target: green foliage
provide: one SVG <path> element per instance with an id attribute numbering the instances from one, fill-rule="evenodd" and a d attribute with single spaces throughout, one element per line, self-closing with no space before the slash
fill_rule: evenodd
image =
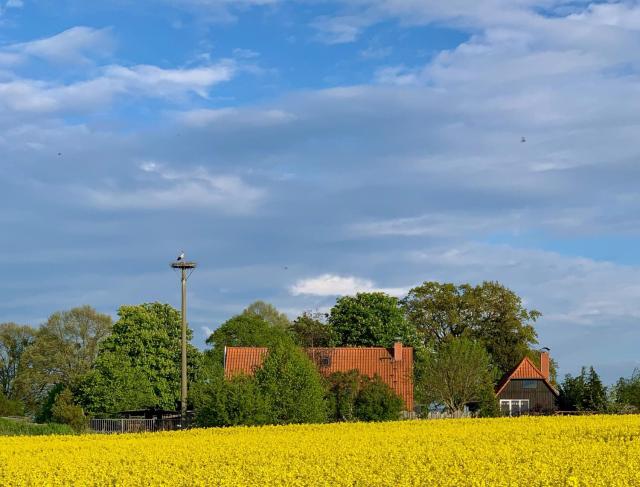
<path id="1" fill-rule="evenodd" d="M 281 326 L 274 326 L 260 316 L 246 311 L 241 314 L 235 316 L 228 320 L 212 333 L 206 342 L 214 348 L 209 352 L 215 361 L 222 363 L 225 347 L 233 346 L 273 347 L 277 343 L 288 343 L 292 342 L 292 337 L 288 330 Z"/>
<path id="2" fill-rule="evenodd" d="M 379 292 L 359 293 L 354 296 L 344 296 L 339 298 L 330 313 L 328 320 L 337 337 L 339 346 L 373 346 L 391 347 L 395 341 L 400 341 L 407 345 L 413 345 L 416 341 L 415 328 L 405 320 L 403 313 L 398 304 L 398 299 Z"/>
<path id="3" fill-rule="evenodd" d="M 52 410 L 56 400 L 58 396 L 65 388 L 64 384 L 57 384 L 52 387 L 49 390 L 46 397 L 41 404 L 40 407 L 35 416 L 35 420 L 39 423 L 49 423 L 53 422 L 53 415 Z"/>
<path id="4" fill-rule="evenodd" d="M 113 326 L 112 334 L 103 342 L 91 373 L 80 386 L 83 404 L 93 413 L 111 413 L 123 409 L 138 409 L 150 407 L 165 409 L 175 409 L 179 400 L 180 388 L 180 356 L 181 319 L 180 313 L 168 304 L 158 303 L 147 303 L 135 306 L 122 306 L 118 312 L 119 319 Z M 201 358 L 200 353 L 194 346 L 188 345 L 188 369 L 191 382 L 195 377 Z M 187 339 L 191 339 L 192 331 L 188 329 Z"/>
<path id="5" fill-rule="evenodd" d="M 15 382 L 24 352 L 33 342 L 36 334 L 36 330 L 29 326 L 23 326 L 12 323 L 4 323 L 0 325 L 0 394 L 10 398 L 14 396 Z"/>
<path id="6" fill-rule="evenodd" d="M 114 412 L 145 409 L 154 407 L 158 402 L 153 386 L 145 370 L 133 366 L 129 357 L 117 352 L 105 352 L 100 355 L 95 367 L 84 379 L 79 387 L 79 394 L 82 404 L 93 414 L 97 416 L 104 416 Z"/>
<path id="7" fill-rule="evenodd" d="M 494 376 L 488 354 L 480 342 L 461 337 L 447 340 L 440 344 L 437 348 L 426 350 L 420 354 L 420 373 L 415 384 L 417 396 L 427 404 L 435 403 L 444 405 L 450 413 L 457 413 L 463 411 L 465 406 L 471 403 L 477 403 L 488 400 L 488 391 L 492 387 Z"/>
<path id="8" fill-rule="evenodd" d="M 481 391 L 479 397 L 479 401 L 477 404 L 477 413 L 479 417 L 487 418 L 490 417 L 497 417 L 501 416 L 499 400 L 495 393 L 494 388 L 492 383 L 488 383 Z"/>
<path id="9" fill-rule="evenodd" d="M 20 370 L 16 382 L 16 393 L 25 403 L 30 411 L 36 411 L 54 385 L 61 384 L 74 388 L 78 382 L 90 369 L 97 355 L 100 344 L 111 331 L 111 318 L 107 315 L 99 313 L 89 306 L 84 306 L 52 314 L 46 323 L 38 330 L 34 342 L 22 353 Z"/>
<path id="10" fill-rule="evenodd" d="M 53 422 L 68 425 L 76 432 L 84 432 L 88 427 L 88 419 L 85 415 L 82 407 L 75 404 L 71 390 L 65 387 L 57 396 L 51 410 Z"/>
<path id="11" fill-rule="evenodd" d="M 273 424 L 306 423 L 320 423 L 326 421 L 327 415 L 325 396 L 322 380 L 314 365 L 300 348 L 292 344 L 281 343 L 275 345 L 268 354 L 261 369 L 256 372 L 256 381 L 266 404 L 267 412 L 267 422 Z"/>
<path id="12" fill-rule="evenodd" d="M 638 410 L 640 410 L 640 369 L 635 369 L 630 378 L 620 378 L 614 387 L 615 395 L 615 403 L 619 406 L 629 406 Z"/>
<path id="13" fill-rule="evenodd" d="M 247 425 L 257 425 L 266 424 L 267 420 L 266 405 L 262 394 L 254 377 L 242 376 L 235 377 L 230 380 L 224 380 L 220 365 L 216 364 L 220 369 L 219 373 L 206 381 L 198 384 L 194 391 L 194 399 L 196 415 L 196 423 L 201 427 Z"/>
<path id="14" fill-rule="evenodd" d="M 321 378 L 306 354 L 290 341 L 274 343 L 261 369 L 257 371 L 255 377 L 239 376 L 225 381 L 223 366 L 211 353 L 206 356 L 197 381 L 192 388 L 197 424 L 201 426 L 217 426 L 303 423 L 317 423 L 326 421 L 326 406 Z"/>
<path id="15" fill-rule="evenodd" d="M 337 341 L 337 337 L 332 327 L 320 319 L 326 315 L 317 313 L 313 314 L 306 312 L 295 319 L 290 328 L 296 342 L 299 346 L 306 347 L 334 347 Z"/>
<path id="16" fill-rule="evenodd" d="M 272 305 L 263 301 L 256 301 L 248 306 L 242 313 L 244 315 L 251 315 L 259 317 L 266 321 L 270 326 L 277 327 L 284 329 L 287 329 L 291 324 L 288 318 L 285 314 L 280 312 Z"/>
<path id="17" fill-rule="evenodd" d="M 355 405 L 362 386 L 361 377 L 357 370 L 352 370 L 348 372 L 336 372 L 332 374 L 327 378 L 328 394 L 328 403 L 329 419 L 333 421 L 353 421 L 357 419 Z"/>
<path id="18" fill-rule="evenodd" d="M 512 291 L 496 282 L 484 282 L 476 287 L 466 284 L 457 286 L 450 283 L 426 282 L 412 289 L 402 302 L 402 306 L 408 321 L 415 327 L 424 346 L 439 345 L 450 339 L 465 336 L 483 343 L 491 358 L 491 362 L 498 371 L 497 377 L 507 373 L 530 351 L 532 346 L 537 343 L 537 336 L 533 324 L 541 315 L 538 311 L 524 309 L 521 299 Z"/>
<path id="19" fill-rule="evenodd" d="M 24 413 L 24 404 L 20 401 L 7 398 L 1 391 L 0 393 L 0 416 L 22 416 Z"/>
<path id="20" fill-rule="evenodd" d="M 36 424 L 24 421 L 20 421 L 0 418 L 0 436 L 31 436 L 54 435 L 65 435 L 74 434 L 74 430 L 69 426 L 65 424 Z"/>
<path id="21" fill-rule="evenodd" d="M 558 400 L 560 409 L 566 411 L 582 411 L 605 412 L 608 408 L 607 392 L 593 366 L 587 371 L 586 367 L 582 367 L 580 375 L 573 377 L 569 374 L 566 375 L 564 380 L 560 387 L 560 395 Z"/>
<path id="22" fill-rule="evenodd" d="M 364 421 L 387 421 L 398 420 L 404 407 L 403 401 L 378 375 L 372 379 L 366 377 L 362 377 L 362 383 L 360 391 L 356 399 L 355 406 L 355 414 L 358 419 Z"/>
<path id="23" fill-rule="evenodd" d="M 359 374 L 357 370 L 353 370 L 346 372 L 336 372 L 327 378 L 329 419 L 333 421 L 376 421 L 397 420 L 404 407 L 403 401 L 392 389 L 377 376 L 373 379 Z"/>

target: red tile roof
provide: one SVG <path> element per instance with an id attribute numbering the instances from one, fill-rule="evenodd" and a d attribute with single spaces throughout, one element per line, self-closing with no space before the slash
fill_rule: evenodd
<path id="1" fill-rule="evenodd" d="M 496 387 L 496 394 L 500 394 L 511 379 L 524 379 L 543 380 L 552 392 L 557 396 L 559 393 L 540 370 L 539 368 L 535 366 L 531 360 L 526 356 L 514 369 L 503 377 Z"/>
<path id="2" fill-rule="evenodd" d="M 318 370 L 322 375 L 327 376 L 335 372 L 347 372 L 351 370 L 358 370 L 360 374 L 372 377 L 377 375 L 399 395 L 404 401 L 408 411 L 413 410 L 413 349 L 409 347 L 398 348 L 398 357 L 394 358 L 394 349 L 388 349 L 379 347 L 371 348 L 359 348 L 342 347 L 338 348 L 305 348 L 306 353 L 315 364 Z M 261 365 L 268 351 L 266 348 L 248 347 L 225 347 L 225 376 L 229 378 L 242 373 L 252 375 Z"/>

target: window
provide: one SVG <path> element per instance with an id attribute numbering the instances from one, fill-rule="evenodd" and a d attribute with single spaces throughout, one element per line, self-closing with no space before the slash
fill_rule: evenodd
<path id="1" fill-rule="evenodd" d="M 500 400 L 500 405 L 501 413 L 506 416 L 519 416 L 525 414 L 529 412 L 529 399 L 506 399 Z"/>
<path id="2" fill-rule="evenodd" d="M 523 388 L 526 389 L 536 389 L 537 387 L 537 381 L 535 380 L 523 380 Z"/>

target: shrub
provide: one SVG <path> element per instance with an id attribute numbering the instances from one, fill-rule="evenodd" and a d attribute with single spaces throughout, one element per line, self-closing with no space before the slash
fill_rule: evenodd
<path id="1" fill-rule="evenodd" d="M 75 432 L 81 432 L 87 429 L 88 423 L 88 418 L 86 417 L 82 408 L 74 403 L 72 394 L 69 388 L 65 388 L 57 396 L 51 410 L 53 422 L 69 425 Z"/>
<path id="2" fill-rule="evenodd" d="M 21 401 L 17 400 L 13 400 L 8 398 L 0 392 L 0 416 L 22 416 L 24 413 L 24 405 Z"/>
<path id="3" fill-rule="evenodd" d="M 402 399 L 378 376 L 371 379 L 367 377 L 362 377 L 362 386 L 355 403 L 355 412 L 358 419 L 364 421 L 381 421 L 398 420 L 401 412 L 404 406 Z"/>
<path id="4" fill-rule="evenodd" d="M 292 343 L 278 343 L 270 350 L 261 369 L 256 372 L 256 380 L 260 391 L 263 396 L 267 412 L 267 422 L 274 424 L 303 423 L 320 423 L 326 421 L 327 415 L 325 392 L 321 378 L 314 365 L 303 351 Z"/>
<path id="5" fill-rule="evenodd" d="M 37 424 L 24 421 L 19 421 L 1 418 L 0 419 L 0 436 L 29 436 L 73 434 L 74 432 L 70 426 L 61 424 Z"/>
<path id="6" fill-rule="evenodd" d="M 222 369 L 218 375 L 213 375 L 194 386 L 193 395 L 196 417 L 196 424 L 203 427 L 245 425 L 258 425 L 266 423 L 267 417 L 264 399 L 254 377 L 239 376 L 227 381 L 223 379 Z"/>
<path id="7" fill-rule="evenodd" d="M 348 372 L 336 372 L 330 375 L 328 379 L 328 400 L 329 419 L 333 421 L 352 421 L 357 419 L 356 415 L 355 404 L 361 389 L 362 382 L 362 378 L 356 369 Z"/>
<path id="8" fill-rule="evenodd" d="M 366 376 L 360 375 L 356 369 L 348 372 L 337 372 L 331 375 L 328 379 L 329 407 L 329 416 L 331 420 L 338 421 L 376 421 L 397 420 L 405 406 L 402 400 L 378 375 L 372 379 Z"/>

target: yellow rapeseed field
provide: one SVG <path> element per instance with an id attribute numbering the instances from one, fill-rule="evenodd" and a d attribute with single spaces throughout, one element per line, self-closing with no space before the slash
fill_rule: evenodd
<path id="1" fill-rule="evenodd" d="M 343 424 L 215 429 L 151 434 L 32 437 L 0 437 L 0 486 L 41 485 L 112 485 L 135 486 L 168 485 L 172 486 L 217 485 L 233 486 L 250 485 L 402 486 L 406 485 L 479 486 L 640 486 L 640 416 L 593 416 L 589 417 L 528 417 L 508 419 L 411 421 L 373 424 Z"/>

